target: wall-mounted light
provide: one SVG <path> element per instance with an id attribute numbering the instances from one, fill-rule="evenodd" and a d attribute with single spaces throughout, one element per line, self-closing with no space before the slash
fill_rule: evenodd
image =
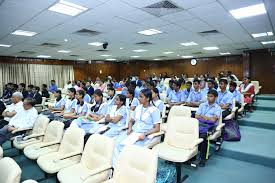
<path id="1" fill-rule="evenodd" d="M 100 70 L 99 73 L 102 74 L 102 70 Z"/>

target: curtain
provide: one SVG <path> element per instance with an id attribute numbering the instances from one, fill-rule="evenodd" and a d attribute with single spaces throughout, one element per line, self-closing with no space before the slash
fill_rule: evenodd
<path id="1" fill-rule="evenodd" d="M 10 82 L 18 84 L 21 83 L 25 83 L 26 85 L 31 84 L 41 87 L 42 84 L 47 84 L 49 87 L 50 81 L 51 79 L 55 80 L 58 87 L 59 88 L 63 88 L 67 81 L 73 81 L 74 79 L 74 73 L 73 66 L 71 65 L 52 65 L 30 64 L 8 64 L 0 63 L 0 92 L 2 97 L 2 94 L 3 88 L 6 83 Z"/>

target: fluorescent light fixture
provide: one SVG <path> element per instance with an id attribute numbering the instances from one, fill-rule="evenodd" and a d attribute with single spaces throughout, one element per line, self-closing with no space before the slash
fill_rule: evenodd
<path id="1" fill-rule="evenodd" d="M 11 34 L 15 35 L 26 36 L 31 37 L 36 35 L 38 33 L 34 32 L 21 30 L 17 30 L 11 33 Z"/>
<path id="2" fill-rule="evenodd" d="M 111 58 L 109 58 L 105 60 L 109 61 L 115 61 L 117 59 Z"/>
<path id="3" fill-rule="evenodd" d="M 57 52 L 62 53 L 70 53 L 72 51 L 66 50 L 60 50 Z"/>
<path id="4" fill-rule="evenodd" d="M 131 58 L 139 58 L 141 56 L 131 56 Z"/>
<path id="5" fill-rule="evenodd" d="M 140 31 L 137 33 L 141 34 L 146 35 L 148 36 L 162 33 L 163 32 L 155 29 L 149 29 L 147 30 Z"/>
<path id="6" fill-rule="evenodd" d="M 275 44 L 275 40 L 273 41 L 266 41 L 260 42 L 265 45 L 266 44 Z"/>
<path id="7" fill-rule="evenodd" d="M 104 44 L 100 42 L 91 42 L 93 43 L 88 43 L 88 45 L 97 46 L 102 46 Z"/>
<path id="8" fill-rule="evenodd" d="M 74 3 L 67 2 L 67 1 L 62 0 L 60 1 L 49 8 L 48 10 L 51 11 L 67 15 L 71 16 L 75 16 L 87 10 L 88 10 L 88 8 L 74 4 Z"/>
<path id="9" fill-rule="evenodd" d="M 79 61 L 84 61 L 86 59 L 81 58 L 76 59 Z"/>
<path id="10" fill-rule="evenodd" d="M 266 32 L 262 33 L 255 33 L 251 35 L 254 37 L 254 38 L 268 36 L 273 36 L 273 32 Z"/>
<path id="11" fill-rule="evenodd" d="M 237 9 L 229 11 L 235 19 L 239 19 L 249 17 L 255 16 L 259 15 L 264 14 L 266 13 L 266 9 L 265 8 L 264 3 L 262 3 L 260 4 L 253 5 L 246 7 Z"/>
<path id="12" fill-rule="evenodd" d="M 0 47 L 11 47 L 13 45 L 0 44 Z"/>
<path id="13" fill-rule="evenodd" d="M 143 49 L 138 49 L 136 50 L 132 50 L 135 52 L 143 52 L 148 51 Z"/>
<path id="14" fill-rule="evenodd" d="M 205 47 L 202 49 L 207 50 L 218 50 L 219 48 L 214 46 L 212 47 Z"/>
<path id="15" fill-rule="evenodd" d="M 64 39 L 64 42 L 68 42 L 68 39 Z"/>
<path id="16" fill-rule="evenodd" d="M 39 58 L 50 58 L 52 56 L 46 55 L 39 55 L 35 57 Z"/>
<path id="17" fill-rule="evenodd" d="M 218 54 L 222 55 L 230 55 L 232 53 L 226 52 L 222 52 Z"/>
<path id="18" fill-rule="evenodd" d="M 186 46 L 192 46 L 199 45 L 197 43 L 193 42 L 187 42 L 183 43 L 180 43 L 181 45 Z"/>
<path id="19" fill-rule="evenodd" d="M 153 60 L 157 61 L 162 59 L 156 58 L 154 59 Z"/>
<path id="20" fill-rule="evenodd" d="M 99 55 L 103 57 L 109 57 L 113 55 L 111 55 Z"/>
<path id="21" fill-rule="evenodd" d="M 171 54 L 175 52 L 168 51 L 167 52 L 163 52 L 163 54 Z"/>
<path id="22" fill-rule="evenodd" d="M 120 47 L 120 50 L 125 49 L 122 47 Z"/>
<path id="23" fill-rule="evenodd" d="M 193 56 L 183 56 L 181 57 L 186 59 L 189 58 L 193 58 Z"/>

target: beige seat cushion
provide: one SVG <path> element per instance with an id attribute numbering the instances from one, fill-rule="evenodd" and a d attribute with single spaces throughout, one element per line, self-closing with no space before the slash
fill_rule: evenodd
<path id="1" fill-rule="evenodd" d="M 102 182 L 105 183 L 115 183 L 114 179 L 109 179 L 109 180 Z"/>
<path id="2" fill-rule="evenodd" d="M 73 165 L 78 163 L 79 162 L 81 157 L 80 155 L 69 158 L 67 158 L 63 160 L 60 160 L 54 161 L 58 158 L 62 156 L 62 154 L 58 152 L 54 152 L 49 154 L 41 156 L 38 158 L 37 163 L 41 169 L 47 173 L 51 174 L 56 173 L 63 168 L 65 168 Z"/>
<path id="3" fill-rule="evenodd" d="M 24 150 L 24 155 L 28 158 L 34 160 L 38 159 L 41 156 L 54 152 L 58 151 L 59 147 L 59 144 L 46 147 L 40 148 L 38 148 L 39 146 L 45 144 L 42 142 L 40 143 L 34 144 L 26 147 Z"/>
<path id="4" fill-rule="evenodd" d="M 12 159 L 8 157 L 6 157 L 0 160 L 0 183 L 19 183 L 20 181 L 22 171 L 21 170 L 17 163 Z"/>
<path id="5" fill-rule="evenodd" d="M 32 138 L 33 139 L 29 139 L 28 141 L 22 143 L 18 142 L 15 140 L 13 142 L 14 147 L 20 150 L 24 149 L 25 147 L 30 145 L 38 143 L 42 141 L 42 138 L 38 139 Z"/>
<path id="6" fill-rule="evenodd" d="M 157 145 L 152 149 L 157 152 L 158 156 L 163 159 L 174 162 L 185 162 L 192 158 L 193 157 L 197 154 L 197 148 L 191 149 L 186 149 L 174 147 L 169 145 L 165 143 L 162 143 Z"/>
<path id="7" fill-rule="evenodd" d="M 93 176 L 91 176 L 84 181 L 80 178 L 82 177 L 86 177 L 91 171 L 91 169 L 86 168 L 86 167 L 79 163 L 70 167 L 60 170 L 58 174 L 58 179 L 60 182 L 61 183 L 98 183 L 102 182 L 107 179 L 108 179 L 109 171 L 105 171 L 99 174 L 97 174 Z"/>
<path id="8" fill-rule="evenodd" d="M 3 150 L 1 146 L 0 147 L 0 160 L 3 156 Z"/>

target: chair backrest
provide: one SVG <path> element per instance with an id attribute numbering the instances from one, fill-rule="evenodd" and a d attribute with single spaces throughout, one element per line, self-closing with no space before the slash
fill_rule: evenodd
<path id="1" fill-rule="evenodd" d="M 181 106 L 173 106 L 170 110 L 168 115 L 167 122 L 169 122 L 171 117 L 176 116 L 180 116 L 191 117 L 191 109 L 187 107 Z"/>
<path id="2" fill-rule="evenodd" d="M 45 103 L 47 98 L 46 97 L 42 97 L 42 101 L 41 105 L 44 106 L 45 106 Z"/>
<path id="3" fill-rule="evenodd" d="M 120 154 L 118 160 L 117 166 L 114 172 L 114 182 L 119 183 L 155 183 L 156 179 L 158 158 L 156 152 L 153 151 L 147 148 L 133 145 L 131 145 L 124 147 L 124 148 Z M 143 157 L 141 158 L 136 158 L 138 157 Z"/>
<path id="4" fill-rule="evenodd" d="M 244 102 L 244 96 L 245 95 L 241 94 L 241 103 L 243 106 Z"/>
<path id="5" fill-rule="evenodd" d="M 166 92 L 161 92 L 163 93 L 159 93 L 161 101 L 162 100 L 165 104 L 167 101 L 167 99 Z"/>
<path id="6" fill-rule="evenodd" d="M 192 147 L 192 143 L 197 139 L 199 138 L 199 123 L 197 119 L 189 117 L 175 116 L 173 116 L 169 122 L 164 141 L 171 146 L 172 146 L 185 149 L 189 149 Z"/>
<path id="7" fill-rule="evenodd" d="M 49 118 L 45 117 L 47 116 L 39 115 L 34 124 L 33 131 L 32 129 L 32 134 L 45 133 L 46 130 L 49 123 Z"/>
<path id="8" fill-rule="evenodd" d="M 46 130 L 45 135 L 43 141 L 44 142 L 51 142 L 56 141 L 61 142 L 63 136 L 64 130 L 64 123 L 62 122 L 57 121 L 54 121 L 50 122 Z"/>
<path id="9" fill-rule="evenodd" d="M 3 150 L 1 146 L 0 147 L 0 159 L 2 159 L 3 155 Z"/>
<path id="10" fill-rule="evenodd" d="M 250 82 L 254 85 L 254 89 L 255 93 L 258 93 L 259 91 L 259 81 L 252 81 Z"/>
<path id="11" fill-rule="evenodd" d="M 85 133 L 83 129 L 78 128 L 74 127 L 69 127 L 65 132 L 62 140 L 61 143 L 60 147 L 58 151 L 59 153 L 64 154 L 72 152 L 82 152 L 84 147 L 84 137 Z"/>
<path id="12" fill-rule="evenodd" d="M 83 152 L 81 160 L 81 164 L 90 169 L 93 169 L 98 168 L 103 165 L 108 165 L 108 163 L 111 167 L 112 162 L 112 158 L 114 147 L 114 140 L 106 136 L 101 135 L 97 134 L 93 134 L 95 135 L 90 136 L 85 146 L 84 152 Z"/>
<path id="13" fill-rule="evenodd" d="M 6 157 L 0 160 L 0 182 L 3 183 L 18 183 L 20 182 L 21 174 L 22 173 L 21 169 L 16 162 L 12 159 L 8 157 Z"/>

